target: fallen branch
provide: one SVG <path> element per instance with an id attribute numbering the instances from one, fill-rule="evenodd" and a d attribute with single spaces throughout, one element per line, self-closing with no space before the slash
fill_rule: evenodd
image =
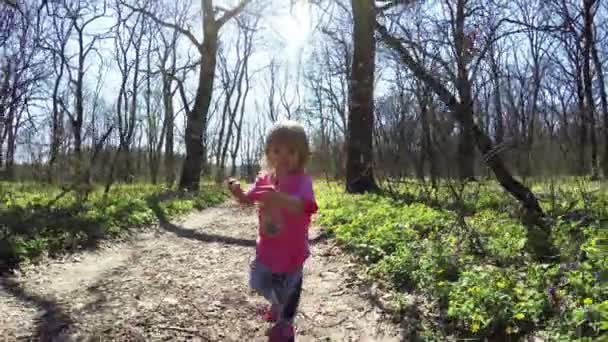
<path id="1" fill-rule="evenodd" d="M 190 303 L 199 313 L 200 314 L 203 316 L 206 316 L 198 306 L 193 303 Z"/>
<path id="2" fill-rule="evenodd" d="M 200 334 L 198 330 L 196 330 L 184 328 L 172 326 L 161 326 L 160 329 L 170 330 L 183 332 L 188 333 L 201 337 L 207 337 L 205 336 Z"/>

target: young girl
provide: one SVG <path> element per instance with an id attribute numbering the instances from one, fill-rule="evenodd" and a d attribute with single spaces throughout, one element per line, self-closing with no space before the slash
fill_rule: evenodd
<path id="1" fill-rule="evenodd" d="M 308 230 L 311 218 L 318 208 L 314 197 L 312 178 L 304 171 L 309 158 L 309 146 L 306 134 L 302 126 L 296 122 L 284 121 L 274 125 L 268 133 L 265 145 L 265 169 L 258 177 L 253 187 L 244 193 L 236 180 L 230 179 L 229 186 L 232 194 L 242 204 L 259 204 L 259 234 L 256 250 L 256 257 L 251 266 L 250 277 L 250 286 L 271 303 L 265 314 L 265 320 L 277 323 L 269 331 L 270 341 L 294 341 L 294 332 L 293 323 L 298 305 L 302 288 L 303 266 L 310 254 L 308 243 Z"/>

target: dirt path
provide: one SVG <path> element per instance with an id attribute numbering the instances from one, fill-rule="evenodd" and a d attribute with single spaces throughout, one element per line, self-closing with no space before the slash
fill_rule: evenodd
<path id="1" fill-rule="evenodd" d="M 83 252 L 62 261 L 56 260 L 42 266 L 28 267 L 12 278 L 0 278 L 0 341 L 155 341 L 159 340 L 230 341 L 265 341 L 264 332 L 268 326 L 256 318 L 255 310 L 264 300 L 251 293 L 247 286 L 247 267 L 254 254 L 255 238 L 255 217 L 253 212 L 228 203 L 189 216 L 177 224 L 166 223 L 159 228 L 140 234 L 137 238 L 92 252 Z M 313 243 L 313 255 L 305 269 L 305 282 L 300 313 L 297 319 L 298 341 L 400 341 L 402 335 L 379 308 L 363 297 L 355 284 L 353 266 L 326 241 L 319 239 Z"/>

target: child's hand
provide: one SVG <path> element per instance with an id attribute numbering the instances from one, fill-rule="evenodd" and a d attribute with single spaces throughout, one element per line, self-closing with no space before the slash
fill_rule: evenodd
<path id="1" fill-rule="evenodd" d="M 276 189 L 271 185 L 256 185 L 255 187 L 248 192 L 247 197 L 248 197 L 250 201 L 257 202 L 264 202 L 264 198 L 270 193 L 276 192 Z"/>
<path id="2" fill-rule="evenodd" d="M 242 197 L 243 193 L 242 188 L 241 190 L 240 183 L 234 178 L 229 178 L 227 181 L 229 190 L 232 194 L 234 196 L 238 198 Z"/>

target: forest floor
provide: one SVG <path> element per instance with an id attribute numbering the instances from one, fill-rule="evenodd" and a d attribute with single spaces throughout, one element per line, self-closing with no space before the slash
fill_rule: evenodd
<path id="1" fill-rule="evenodd" d="M 61 259 L 50 259 L 36 265 L 26 265 L 14 274 L 0 278 L 0 336 L 2 341 L 142 341 L 168 340 L 229 341 L 264 341 L 268 325 L 256 317 L 256 309 L 265 302 L 248 288 L 248 266 L 254 256 L 256 232 L 256 218 L 253 210 L 228 202 L 184 217 L 178 221 L 164 222 L 158 227 L 151 227 L 122 242 L 111 242 L 95 250 L 76 253 Z M 305 268 L 304 288 L 297 323 L 297 341 L 396 341 L 409 340 L 411 326 L 396 324 L 382 307 L 387 296 L 370 286 L 359 276 L 357 265 L 314 228 L 311 234 L 312 255 Z"/>

